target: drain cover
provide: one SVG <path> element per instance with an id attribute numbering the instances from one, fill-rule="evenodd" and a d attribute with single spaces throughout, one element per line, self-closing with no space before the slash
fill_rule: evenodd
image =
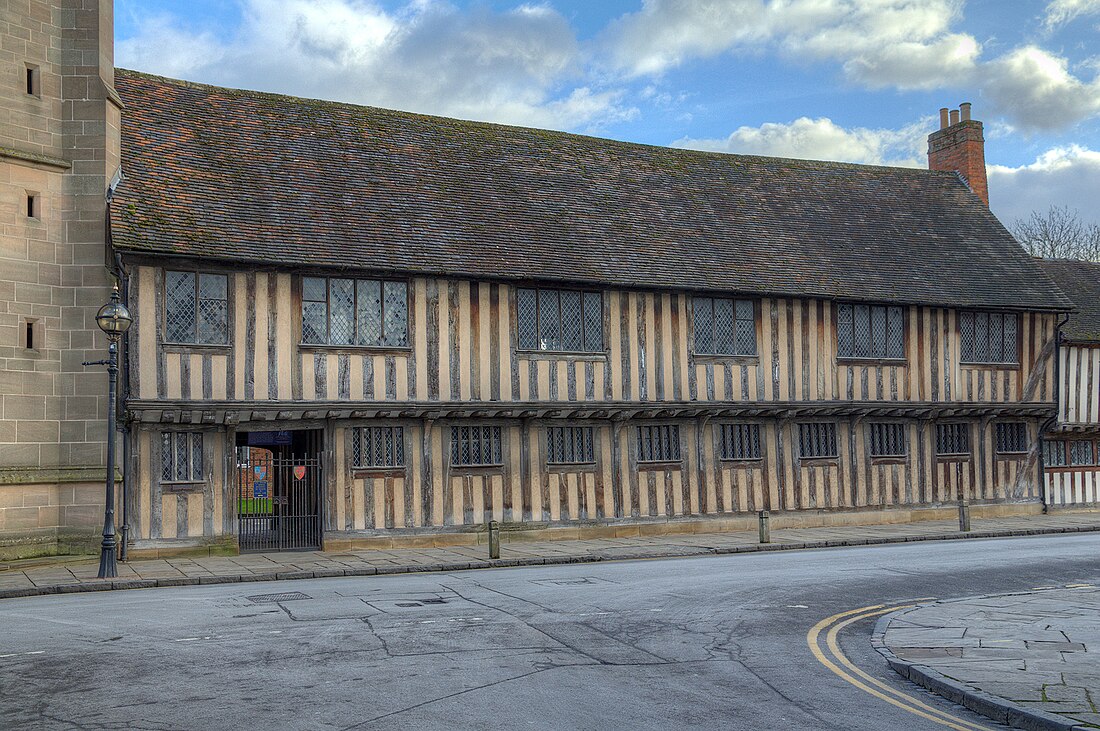
<path id="1" fill-rule="evenodd" d="M 250 596 L 246 598 L 253 603 L 259 604 L 266 603 L 277 603 L 287 601 L 312 599 L 312 597 L 300 592 L 286 592 L 282 593 L 276 593 Z"/>

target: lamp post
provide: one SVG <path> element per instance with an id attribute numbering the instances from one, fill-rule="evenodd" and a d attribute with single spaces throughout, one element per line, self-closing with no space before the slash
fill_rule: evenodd
<path id="1" fill-rule="evenodd" d="M 118 363 L 118 343 L 121 336 L 132 324 L 132 316 L 120 299 L 118 286 L 116 282 L 109 302 L 100 309 L 96 316 L 97 325 L 107 335 L 109 343 L 107 360 L 86 362 L 82 365 L 106 365 L 109 379 L 108 398 L 108 418 L 105 513 L 98 578 L 112 578 L 117 576 L 116 553 L 117 545 L 114 520 L 115 492 L 114 487 L 116 414 Z"/>

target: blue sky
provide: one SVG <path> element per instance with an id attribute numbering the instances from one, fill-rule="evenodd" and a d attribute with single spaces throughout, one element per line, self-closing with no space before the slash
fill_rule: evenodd
<path id="1" fill-rule="evenodd" d="M 1100 0 L 613 0 L 549 0 L 544 2 L 399 0 L 116 0 L 116 63 L 121 66 L 194 81 L 375 105 L 450 116 L 550 128 L 660 145 L 893 165 L 925 165 L 926 135 L 935 128 L 938 108 L 969 101 L 985 127 L 991 206 L 1006 224 L 1053 204 L 1077 209 L 1086 223 L 1100 220 Z"/>

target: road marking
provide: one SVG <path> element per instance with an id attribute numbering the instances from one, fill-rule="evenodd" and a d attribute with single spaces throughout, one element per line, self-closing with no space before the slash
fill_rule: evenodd
<path id="1" fill-rule="evenodd" d="M 30 652 L 4 654 L 0 655 L 0 659 L 20 656 L 45 654 L 45 651 L 28 651 Z"/>
<path id="2" fill-rule="evenodd" d="M 840 631 L 855 622 L 913 606 L 912 604 L 894 606 L 874 605 L 839 613 L 818 622 L 807 635 L 807 643 L 815 658 L 840 678 L 873 696 L 910 713 L 958 731 L 991 731 L 991 727 L 980 725 L 958 717 L 927 704 L 917 698 L 908 695 L 876 679 L 854 665 L 839 648 L 837 637 Z M 819 639 L 824 631 L 825 643 L 823 647 Z M 915 602 L 930 600 L 926 598 L 913 601 Z"/>

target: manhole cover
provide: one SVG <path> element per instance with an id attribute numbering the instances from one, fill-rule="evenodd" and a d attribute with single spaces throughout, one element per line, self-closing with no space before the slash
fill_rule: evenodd
<path id="1" fill-rule="evenodd" d="M 250 596 L 246 598 L 253 603 L 259 604 L 266 603 L 277 603 L 286 601 L 301 600 L 307 600 L 313 598 L 301 592 L 285 592 L 283 593 L 276 593 Z"/>

